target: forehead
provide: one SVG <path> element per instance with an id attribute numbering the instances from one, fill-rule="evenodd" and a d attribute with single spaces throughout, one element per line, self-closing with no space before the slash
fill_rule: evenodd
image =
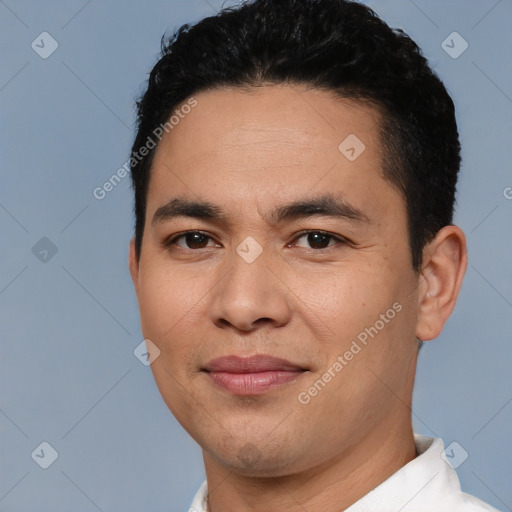
<path id="1" fill-rule="evenodd" d="M 164 136 L 157 149 L 153 163 L 148 198 L 148 213 L 171 199 L 170 195 L 187 195 L 192 199 L 217 197 L 221 201 L 239 208 L 255 197 L 260 205 L 326 193 L 337 193 L 351 199 L 351 203 L 372 215 L 382 215 L 379 205 L 384 207 L 391 202 L 402 208 L 402 199 L 394 188 L 382 176 L 381 162 L 382 156 L 378 126 L 379 114 L 371 107 L 336 97 L 333 93 L 298 86 L 274 85 L 256 88 L 248 92 L 238 89 L 222 88 L 203 92 L 193 95 L 198 104 L 187 114 Z"/>
<path id="2" fill-rule="evenodd" d="M 300 147 L 302 151 L 317 157 L 323 152 L 324 156 L 333 155 L 339 156 L 338 144 L 348 135 L 357 135 L 374 146 L 378 141 L 377 124 L 379 120 L 379 115 L 375 108 L 353 100 L 336 97 L 333 93 L 296 85 L 268 85 L 246 90 L 227 88 L 221 88 L 203 92 L 195 95 L 197 106 L 174 127 L 172 133 L 182 135 L 176 144 L 182 145 L 185 140 L 192 141 L 197 137 L 202 141 L 201 147 L 196 147 L 196 153 L 211 153 L 219 143 L 224 151 L 232 149 L 235 154 L 242 145 L 245 152 L 253 150 L 258 153 L 257 145 L 264 145 L 268 148 L 280 146 L 281 151 L 287 143 L 294 152 Z M 171 148 L 176 136 L 167 138 Z"/>

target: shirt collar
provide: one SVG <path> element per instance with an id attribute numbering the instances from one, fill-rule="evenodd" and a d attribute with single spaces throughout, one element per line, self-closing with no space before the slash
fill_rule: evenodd
<path id="1" fill-rule="evenodd" d="M 373 512 L 377 510 L 381 512 L 432 512 L 432 510 L 448 510 L 495 511 L 492 507 L 469 495 L 462 493 L 456 471 L 441 457 L 444 447 L 442 439 L 413 434 L 418 456 L 348 508 L 344 512 Z M 205 480 L 196 494 L 189 512 L 207 512 L 207 484 Z"/>
<path id="2" fill-rule="evenodd" d="M 414 437 L 418 456 L 401 468 L 378 486 L 348 508 L 345 512 L 365 512 L 377 510 L 384 512 L 391 511 L 398 511 L 405 512 L 412 511 L 419 512 L 437 510 L 441 495 L 444 502 L 452 496 L 460 494 L 460 486 L 456 471 L 440 457 L 444 449 L 443 441 L 438 438 L 431 438 L 415 434 Z"/>

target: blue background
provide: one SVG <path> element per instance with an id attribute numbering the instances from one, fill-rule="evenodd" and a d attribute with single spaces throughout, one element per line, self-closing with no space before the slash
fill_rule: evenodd
<path id="1" fill-rule="evenodd" d="M 143 90 L 149 72 L 157 59 L 161 36 L 183 24 L 216 13 L 222 1 L 46 1 L 8 0 L 0 3 L 1 195 L 0 199 L 1 255 L 0 294 L 1 319 L 0 388 L 0 511 L 105 511 L 181 512 L 187 510 L 204 474 L 200 449 L 178 425 L 160 397 L 149 368 L 140 363 L 132 352 L 142 340 L 136 301 L 127 267 L 127 251 L 133 225 L 131 188 L 128 175 L 100 201 L 92 193 L 127 161 L 134 134 L 134 100 Z M 464 160 L 460 178 L 456 221 L 466 232 L 469 249 L 469 265 L 458 304 L 441 337 L 425 345 L 420 355 L 412 416 L 416 431 L 459 443 L 470 455 L 458 470 L 464 489 L 502 510 L 512 510 L 512 379 L 510 369 L 512 358 L 512 199 L 512 131 L 512 4 L 509 0 L 381 1 L 368 2 L 391 26 L 403 28 L 420 45 L 453 96 L 456 103 Z M 45 471 L 35 463 L 30 454 L 44 440 L 58 451 L 58 459 Z M 470 44 L 467 50 L 455 60 L 440 45 L 455 30 Z M 45 60 L 30 45 L 45 30 L 58 42 L 58 49 Z M 37 248 L 50 248 L 46 236 L 56 248 L 40 261 Z"/>

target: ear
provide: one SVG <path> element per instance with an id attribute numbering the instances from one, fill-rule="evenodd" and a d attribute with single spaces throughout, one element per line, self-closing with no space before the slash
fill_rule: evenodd
<path id="1" fill-rule="evenodd" d="M 427 341 L 436 338 L 441 332 L 447 320 L 453 311 L 462 283 L 467 266 L 467 249 L 465 236 L 462 230 L 453 224 L 442 228 L 431 242 L 426 245 L 423 252 L 424 261 L 421 273 L 418 300 L 418 313 L 416 329 L 416 337 L 423 341 Z"/>
<path id="2" fill-rule="evenodd" d="M 137 291 L 138 278 L 139 268 L 139 262 L 136 253 L 135 244 L 135 240 L 133 237 L 130 242 L 129 249 L 129 268 L 132 280 L 134 284 L 135 290 Z"/>

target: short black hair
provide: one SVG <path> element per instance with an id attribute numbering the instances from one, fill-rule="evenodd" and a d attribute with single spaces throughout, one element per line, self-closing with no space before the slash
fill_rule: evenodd
<path id="1" fill-rule="evenodd" d="M 308 85 L 374 107 L 380 114 L 379 132 L 383 150 L 382 165 L 383 177 L 399 190 L 406 205 L 412 268 L 421 270 L 423 248 L 442 227 L 452 223 L 457 179 L 460 166 L 460 147 L 453 102 L 441 81 L 429 66 L 419 47 L 401 29 L 392 29 L 367 6 L 348 0 L 256 0 L 237 7 L 229 7 L 194 24 L 183 24 L 170 38 L 161 40 L 161 57 L 150 73 L 147 89 L 137 102 L 138 124 L 130 162 L 132 182 L 135 194 L 135 235 L 136 255 L 140 257 L 146 210 L 146 201 L 152 161 L 157 145 L 141 158 L 138 152 L 147 142 L 156 128 L 168 122 L 177 106 L 198 92 L 225 87 L 234 87 L 244 90 L 269 84 Z"/>

